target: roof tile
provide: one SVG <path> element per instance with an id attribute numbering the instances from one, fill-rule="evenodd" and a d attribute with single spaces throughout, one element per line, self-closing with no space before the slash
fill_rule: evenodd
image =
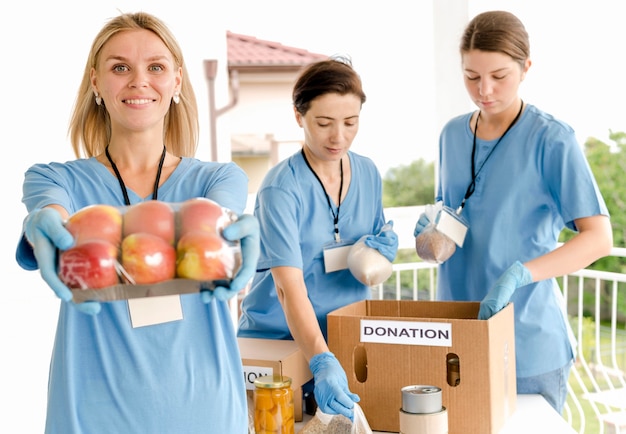
<path id="1" fill-rule="evenodd" d="M 282 45 L 281 43 L 259 39 L 255 37 L 231 32 L 227 30 L 227 46 L 228 66 L 232 69 L 249 68 L 254 69 L 258 68 L 295 67 L 300 67 L 311 62 L 328 58 L 328 56 L 323 54 L 313 53 L 303 49 Z"/>

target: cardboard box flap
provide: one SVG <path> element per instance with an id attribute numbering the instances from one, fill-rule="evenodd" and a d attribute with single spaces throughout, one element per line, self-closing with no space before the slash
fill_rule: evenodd
<path id="1" fill-rule="evenodd" d="M 343 317 L 356 316 L 402 318 L 406 317 L 413 318 L 447 318 L 477 320 L 480 304 L 479 302 L 431 301 L 375 300 L 368 300 L 358 303 L 354 303 L 336 310 L 327 315 L 334 316 L 338 315 Z"/>
<path id="2" fill-rule="evenodd" d="M 292 340 L 270 340 L 255 338 L 250 338 L 238 337 L 238 340 L 242 359 L 251 359 L 273 361 L 280 361 L 292 356 L 298 351 L 294 341 Z"/>

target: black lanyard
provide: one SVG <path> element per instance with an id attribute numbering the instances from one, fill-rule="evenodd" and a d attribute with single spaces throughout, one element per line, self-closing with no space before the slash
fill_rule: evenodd
<path id="1" fill-rule="evenodd" d="M 340 161 L 340 181 L 339 198 L 339 202 L 337 206 L 337 212 L 335 213 L 333 209 L 330 197 L 327 192 L 321 180 L 308 161 L 305 154 L 304 149 L 301 150 L 305 162 L 318 181 L 324 191 L 330 210 L 333 216 L 334 229 L 334 233 L 335 241 L 338 242 L 340 241 L 339 229 L 338 224 L 341 201 L 342 192 L 343 186 L 343 171 L 342 158 Z"/>
<path id="2" fill-rule="evenodd" d="M 115 173 L 121 187 L 124 198 L 125 204 L 130 206 L 130 202 L 127 190 L 125 184 L 117 167 L 113 161 L 109 153 L 108 146 L 105 149 L 105 154 L 111 165 Z M 152 199 L 157 201 L 158 195 L 158 189 L 162 170 L 166 154 L 166 148 L 164 144 L 162 153 L 158 167 L 157 173 L 154 185 Z"/>
<path id="3" fill-rule="evenodd" d="M 475 124 L 473 135 L 473 144 L 471 160 L 471 170 L 472 178 L 464 197 L 460 205 L 456 210 L 456 214 L 460 215 L 467 199 L 474 193 L 476 182 L 478 175 L 482 170 L 485 164 L 503 138 L 517 121 L 521 115 L 524 104 L 522 99 L 519 111 L 515 117 L 484 159 L 478 171 L 475 170 L 475 157 L 477 145 L 477 139 L 476 135 L 478 123 L 480 116 L 480 110 L 478 113 Z"/>

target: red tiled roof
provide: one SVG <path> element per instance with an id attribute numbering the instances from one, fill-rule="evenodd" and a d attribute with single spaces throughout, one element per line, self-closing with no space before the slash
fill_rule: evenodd
<path id="1" fill-rule="evenodd" d="M 228 65 L 229 69 L 246 70 L 265 70 L 270 69 L 274 70 L 297 69 L 313 61 L 329 58 L 328 56 L 307 51 L 307 50 L 286 46 L 276 42 L 258 39 L 256 37 L 239 34 L 227 31 L 227 49 Z"/>

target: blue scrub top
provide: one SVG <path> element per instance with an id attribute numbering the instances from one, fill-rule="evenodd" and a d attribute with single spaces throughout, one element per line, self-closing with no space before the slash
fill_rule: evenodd
<path id="1" fill-rule="evenodd" d="M 208 432 L 246 434 L 248 430 L 248 413 L 242 363 L 228 304 L 218 301 L 205 305 L 198 294 L 181 295 L 183 320 L 136 328 L 131 327 L 127 301 L 104 302 L 100 314 L 93 316 L 84 314 L 66 303 L 61 303 L 50 369 L 47 413 L 45 434 L 119 433 L 204 434 Z M 25 175 L 23 200 L 29 211 L 51 204 L 60 204 L 71 214 L 90 204 L 125 205 L 117 178 L 93 157 L 64 163 L 39 164 L 30 168 Z M 234 164 L 207 163 L 184 157 L 173 173 L 159 189 L 159 200 L 175 203 L 194 197 L 207 197 L 239 214 L 244 211 L 247 195 L 247 178 L 244 172 Z M 22 236 L 16 255 L 18 263 L 26 269 L 36 269 L 37 265 L 29 245 Z M 150 198 L 141 198 L 129 190 L 131 204 Z"/>
<path id="2" fill-rule="evenodd" d="M 561 230 L 566 227 L 575 231 L 574 219 L 609 213 L 587 161 L 571 127 L 531 105 L 527 105 L 521 117 L 505 136 L 491 155 L 477 177 L 475 191 L 465 204 L 462 215 L 470 225 L 463 247 L 441 266 L 438 275 L 438 298 L 444 300 L 480 301 L 502 273 L 518 259 L 522 263 L 555 250 Z M 515 318 L 517 377 L 525 377 L 539 375 L 562 367 L 574 357 L 573 339 L 564 311 L 565 307 L 561 292 L 555 279 L 547 279 L 515 290 L 511 300 L 514 304 Z M 471 179 L 471 161 L 473 134 L 470 125 L 471 112 L 450 120 L 440 135 L 440 165 L 437 200 L 455 209 L 460 205 Z M 476 165 L 477 171 L 498 140 L 483 141 L 477 138 Z"/>
<path id="3" fill-rule="evenodd" d="M 314 309 L 323 334 L 327 338 L 327 323 L 326 316 L 329 312 L 354 302 L 370 298 L 371 290 L 356 279 L 348 269 L 326 273 L 323 260 L 323 249 L 334 242 L 333 212 L 338 213 L 335 204 L 331 212 L 324 190 L 306 163 L 300 151 L 270 169 L 258 191 L 254 214 L 259 218 L 261 230 L 261 255 L 250 293 L 242 300 L 238 336 L 279 339 L 292 339 L 275 287 L 270 269 L 281 265 L 302 269 L 309 298 Z M 368 158 L 349 151 L 352 175 L 347 194 L 340 205 L 338 222 L 341 239 L 354 244 L 362 235 L 378 233 L 385 223 L 382 205 L 382 181 L 376 165 Z"/>

